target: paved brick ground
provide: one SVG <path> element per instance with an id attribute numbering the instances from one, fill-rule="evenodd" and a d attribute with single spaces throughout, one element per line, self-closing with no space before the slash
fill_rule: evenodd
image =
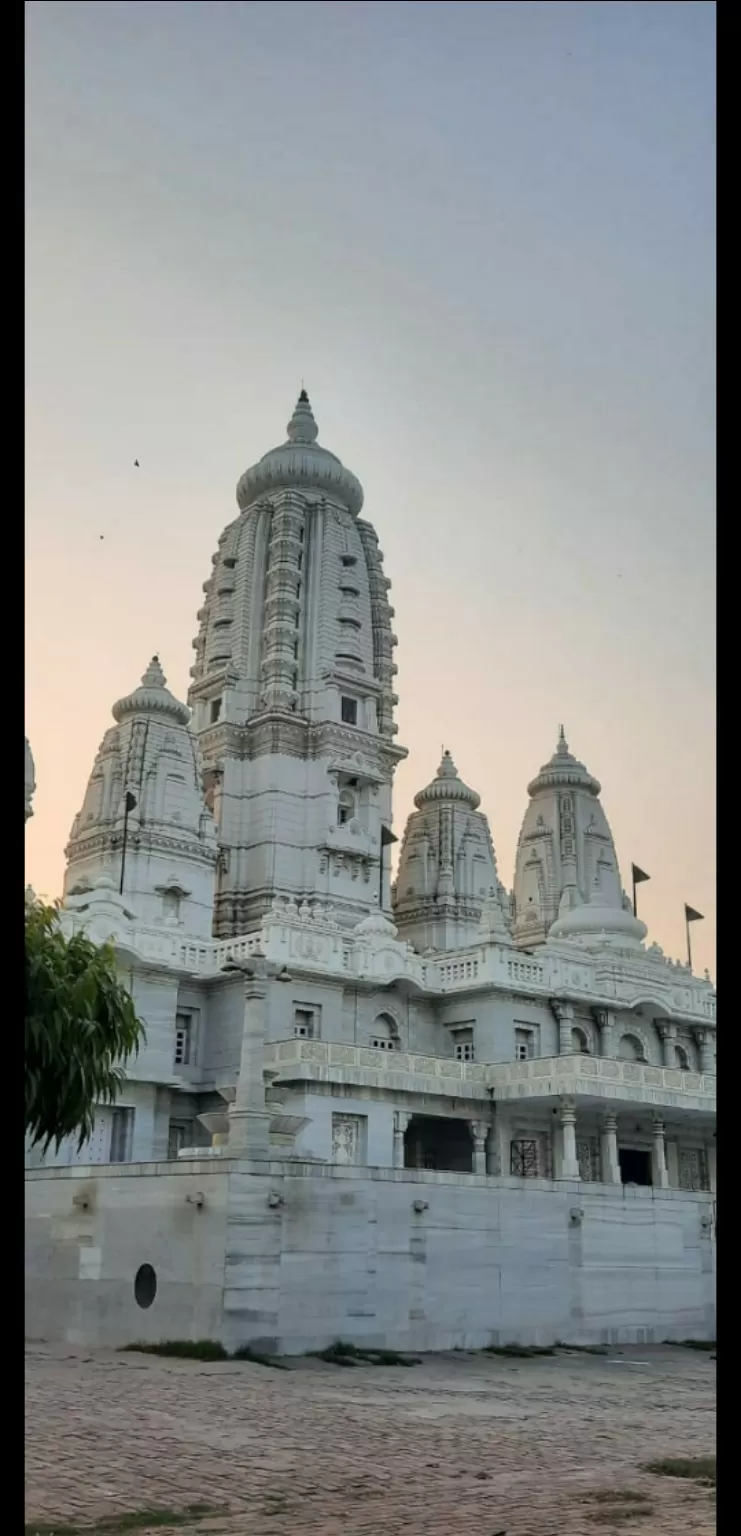
<path id="1" fill-rule="evenodd" d="M 640 1464 L 660 1458 L 714 1453 L 715 1365 L 707 1356 L 683 1349 L 627 1350 L 613 1358 L 568 1355 L 516 1361 L 463 1354 L 429 1357 L 415 1369 L 358 1367 L 349 1370 L 303 1360 L 284 1373 L 249 1364 L 216 1365 L 39 1346 L 27 1346 L 27 1519 L 41 1522 L 84 1523 L 117 1513 L 206 1503 L 215 1513 L 187 1527 L 186 1536 L 208 1532 L 230 1536 L 456 1536 L 591 1536 L 620 1529 L 639 1536 L 711 1536 L 715 1526 L 712 1496 L 693 1484 L 643 1473 Z M 593 1496 L 626 1489 L 645 1494 L 651 1502 L 626 1520 L 627 1508 Z"/>

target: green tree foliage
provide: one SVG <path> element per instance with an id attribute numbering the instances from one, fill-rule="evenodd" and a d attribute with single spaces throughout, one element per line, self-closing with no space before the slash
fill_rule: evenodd
<path id="1" fill-rule="evenodd" d="M 96 945 L 81 932 L 65 939 L 56 908 L 27 898 L 25 914 L 25 1127 L 32 1144 L 59 1145 L 65 1136 L 78 1135 L 78 1148 L 91 1136 L 96 1103 L 113 1103 L 124 1079 L 124 1064 L 137 1051 L 144 1034 L 130 995 L 118 976 L 113 947 Z"/>

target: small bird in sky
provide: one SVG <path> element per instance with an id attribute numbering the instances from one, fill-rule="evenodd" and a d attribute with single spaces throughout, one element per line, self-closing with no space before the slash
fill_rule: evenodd
<path id="1" fill-rule="evenodd" d="M 104 539 L 104 535 L 100 535 L 99 538 L 102 541 Z"/>
<path id="2" fill-rule="evenodd" d="M 134 467 L 140 467 L 140 465 L 138 459 L 134 459 Z"/>

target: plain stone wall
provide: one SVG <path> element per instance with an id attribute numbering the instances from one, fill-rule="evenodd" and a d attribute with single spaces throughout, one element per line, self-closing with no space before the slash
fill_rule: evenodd
<path id="1" fill-rule="evenodd" d="M 223 1176 L 208 1177 L 212 1170 L 199 1164 L 149 1163 L 35 1170 L 27 1183 L 25 1337 L 101 1346 L 116 1346 L 138 1341 L 156 1342 L 165 1338 L 217 1338 L 221 1335 L 228 1182 Z M 134 1278 L 140 1265 L 147 1263 L 156 1269 L 158 1287 L 154 1305 L 144 1310 L 134 1302 Z M 192 1200 L 199 1194 L 206 1196 L 200 1209 Z"/>
<path id="2" fill-rule="evenodd" d="M 138 1340 L 211 1337 L 291 1353 L 322 1347 L 336 1339 L 422 1351 L 510 1342 L 647 1342 L 715 1335 L 713 1206 L 710 1196 L 671 1191 L 446 1174 L 289 1163 L 254 1164 L 219 1162 L 41 1170 L 27 1173 L 27 1337 L 114 1346 Z M 136 1269 L 152 1263 L 160 1282 L 154 1306 L 139 1309 L 133 1291 Z M 204 1196 L 200 1210 L 191 1197 Z"/>
<path id="3" fill-rule="evenodd" d="M 131 1059 L 127 1067 L 127 1078 L 152 1083 L 166 1083 L 172 1080 L 175 1042 L 175 1020 L 178 998 L 178 978 L 173 974 L 161 970 L 158 974 L 136 970 L 131 974 L 130 989 L 136 1010 L 145 1027 L 146 1037 L 137 1055 Z"/>

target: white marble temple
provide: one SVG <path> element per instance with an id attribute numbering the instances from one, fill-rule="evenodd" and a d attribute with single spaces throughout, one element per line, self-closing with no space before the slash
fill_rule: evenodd
<path id="1" fill-rule="evenodd" d="M 555 750 L 528 786 L 511 893 L 502 885 L 482 796 L 463 781 L 448 750 L 407 821 L 394 885 L 390 877 L 393 774 L 405 750 L 396 744 L 393 612 L 381 555 L 357 478 L 320 444 L 310 404 L 302 390 L 284 442 L 240 476 L 236 516 L 222 534 L 203 593 L 188 706 L 171 694 L 156 656 L 133 693 L 116 703 L 69 840 L 62 927 L 113 942 L 148 1033 L 116 1109 L 101 1108 L 92 1141 L 80 1152 L 69 1142 L 43 1160 L 29 1153 L 29 1295 L 50 1336 L 106 1341 L 168 1333 L 312 1348 L 339 1335 L 416 1348 L 509 1339 L 701 1336 L 713 1328 L 716 996 L 710 980 L 665 957 L 630 910 L 598 781 L 572 753 L 561 728 Z M 160 1304 L 140 1316 L 132 1299 L 136 1265 L 147 1262 L 161 1274 Z M 83 1214 L 72 1201 L 87 1178 L 92 1202 Z M 36 777 L 26 743 L 26 814 Z"/>

